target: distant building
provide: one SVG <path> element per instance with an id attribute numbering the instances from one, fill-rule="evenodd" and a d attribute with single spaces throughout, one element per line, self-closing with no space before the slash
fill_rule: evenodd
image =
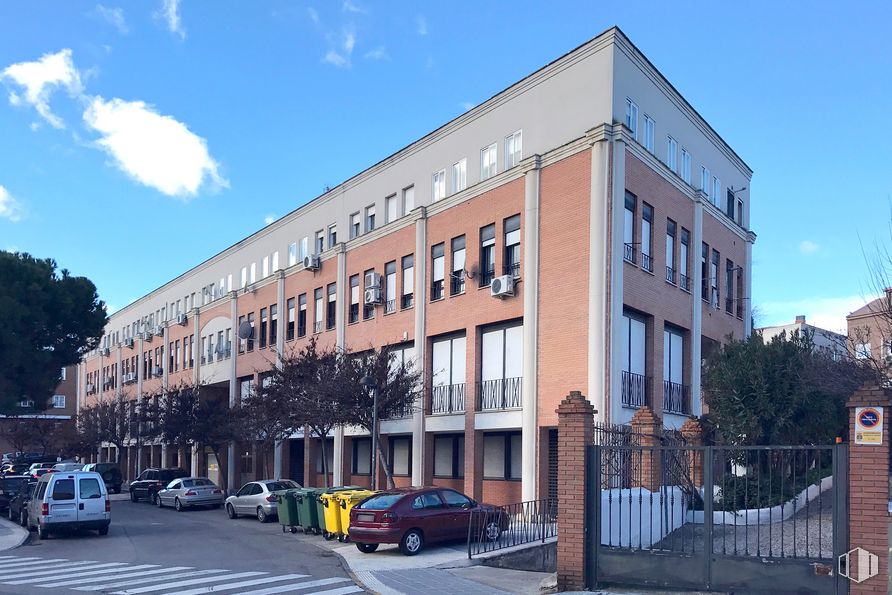
<path id="1" fill-rule="evenodd" d="M 858 359 L 866 359 L 892 356 L 892 287 L 886 288 L 883 296 L 871 301 L 861 308 L 851 313 L 846 317 L 848 337 L 854 357 Z"/>
<path id="2" fill-rule="evenodd" d="M 785 331 L 787 338 L 792 336 L 794 332 L 798 332 L 800 336 L 806 333 L 810 334 L 816 348 L 825 350 L 831 353 L 835 359 L 840 359 L 848 352 L 846 335 L 817 327 L 807 323 L 805 315 L 798 315 L 793 323 L 783 325 L 767 326 L 756 330 L 761 333 L 763 338 L 766 342 Z"/>
<path id="3" fill-rule="evenodd" d="M 27 424 L 38 418 L 52 421 L 58 426 L 71 423 L 77 407 L 76 399 L 78 382 L 77 375 L 78 365 L 73 365 L 61 369 L 60 380 L 45 409 L 38 410 L 33 401 L 21 401 L 17 403 L 16 412 L 7 416 L 0 415 L 0 453 L 9 453 L 17 450 L 10 440 L 10 434 L 16 433 L 9 428 L 12 423 L 24 426 L 19 435 L 37 432 L 36 427 L 28 431 Z M 26 443 L 19 445 L 24 447 L 24 452 L 41 452 L 44 448 L 44 444 L 52 441 L 46 436 L 40 436 L 34 435 L 29 437 Z M 58 445 L 52 444 L 50 450 L 56 450 Z M 56 452 L 47 452 L 47 454 L 59 454 Z"/>

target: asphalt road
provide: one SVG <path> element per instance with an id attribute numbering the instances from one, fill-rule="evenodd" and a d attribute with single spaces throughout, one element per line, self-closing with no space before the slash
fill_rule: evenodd
<path id="1" fill-rule="evenodd" d="M 228 519 L 224 510 L 187 510 L 179 513 L 169 508 L 159 509 L 144 502 L 136 503 L 114 498 L 112 505 L 112 521 L 108 536 L 100 537 L 94 532 L 54 535 L 47 540 L 39 540 L 34 532 L 22 547 L 0 553 L 0 593 L 83 593 L 88 590 L 103 593 L 151 593 L 155 594 L 216 592 L 253 594 L 288 593 L 338 595 L 361 591 L 344 570 L 337 556 L 305 539 L 283 532 L 276 521 L 263 524 L 252 518 Z"/>

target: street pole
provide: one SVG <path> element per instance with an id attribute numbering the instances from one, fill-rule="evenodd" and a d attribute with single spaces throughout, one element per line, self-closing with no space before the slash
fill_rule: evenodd
<path id="1" fill-rule="evenodd" d="M 378 413 L 377 402 L 377 388 L 373 386 L 371 389 L 373 400 L 372 449 L 372 466 L 371 473 L 372 485 L 371 490 L 377 490 L 377 461 L 378 453 L 377 449 L 378 429 L 377 411 Z"/>

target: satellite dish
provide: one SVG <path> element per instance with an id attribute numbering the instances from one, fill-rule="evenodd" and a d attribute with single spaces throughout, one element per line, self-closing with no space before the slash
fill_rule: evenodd
<path id="1" fill-rule="evenodd" d="M 253 328 L 249 321 L 244 321 L 240 323 L 238 330 L 238 335 L 240 339 L 248 339 L 252 337 L 253 333 Z"/>

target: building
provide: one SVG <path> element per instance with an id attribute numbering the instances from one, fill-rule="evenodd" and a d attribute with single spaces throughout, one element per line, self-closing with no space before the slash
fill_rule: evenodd
<path id="1" fill-rule="evenodd" d="M 749 334 L 751 248 L 756 236 L 749 230 L 751 169 L 621 32 L 613 27 L 472 109 L 113 314 L 101 346 L 81 363 L 83 403 L 123 395 L 127 398 L 185 381 L 201 382 L 233 403 L 258 380 L 255 371 L 270 368 L 277 352 L 301 346 L 314 334 L 321 344 L 360 349 L 385 345 L 415 359 L 433 379 L 413 415 L 381 423 L 399 484 L 448 484 L 487 501 L 510 502 L 554 495 L 557 481 L 556 405 L 571 390 L 581 390 L 594 402 L 601 420 L 625 424 L 639 405 L 650 404 L 671 428 L 700 413 L 700 361 L 725 336 Z M 370 439 L 341 429 L 332 436 L 335 483 L 368 484 Z M 275 474 L 320 483 L 319 441 L 297 437 L 275 452 Z M 254 476 L 259 454 L 239 444 L 225 463 L 199 451 L 190 458 L 195 473 L 227 464 L 232 488 Z M 126 453 L 132 476 L 134 464 L 191 464 L 183 455 L 159 445 Z M 239 340 L 235 333 L 243 322 L 254 328 L 253 340 Z M 380 303 L 366 303 L 367 288 L 381 294 Z"/>
<path id="2" fill-rule="evenodd" d="M 78 393 L 77 364 L 61 368 L 59 382 L 45 409 L 37 409 L 33 401 L 18 401 L 16 413 L 8 416 L 0 416 L 0 452 L 4 453 L 20 451 L 25 452 L 45 452 L 54 455 L 72 453 L 60 452 L 65 446 L 66 438 L 71 436 L 70 432 L 73 418 L 77 408 L 76 398 Z"/>
<path id="3" fill-rule="evenodd" d="M 892 357 L 892 287 L 885 289 L 882 296 L 872 300 L 859 309 L 852 312 L 846 316 L 849 346 L 855 358 L 863 360 L 871 359 L 885 366 Z"/>
<path id="4" fill-rule="evenodd" d="M 845 335 L 815 326 L 806 322 L 806 315 L 796 315 L 794 323 L 782 325 L 768 326 L 757 329 L 761 334 L 766 343 L 783 332 L 789 340 L 795 332 L 802 336 L 809 335 L 817 349 L 824 350 L 832 355 L 836 359 L 841 359 L 849 352 L 847 339 Z"/>

